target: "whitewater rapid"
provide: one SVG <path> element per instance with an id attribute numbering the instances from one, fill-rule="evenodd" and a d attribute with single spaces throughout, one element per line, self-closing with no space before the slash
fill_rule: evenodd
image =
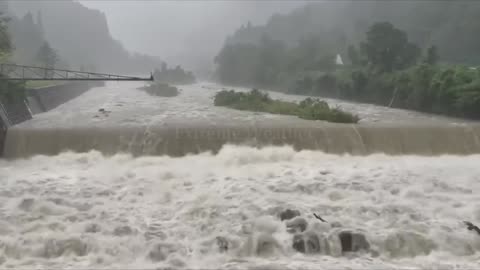
<path id="1" fill-rule="evenodd" d="M 96 152 L 81 154 L 66 153 L 53 157 L 37 156 L 30 159 L 0 162 L 0 223 L 0 260 L 2 267 L 27 268 L 35 267 L 56 268 L 114 268 L 143 269 L 147 268 L 246 269 L 394 269 L 428 268 L 433 269 L 475 269 L 480 259 L 480 236 L 466 229 L 463 220 L 480 223 L 480 156 L 457 157 L 453 156 L 429 157 L 375 155 L 364 157 L 340 156 L 307 151 L 297 152 L 288 147 L 257 149 L 227 145 L 218 155 L 204 154 L 179 158 L 161 157 L 147 157 L 133 158 L 127 155 L 105 157 Z M 377 254 L 363 254 L 344 256 L 337 254 L 300 254 L 292 248 L 293 235 L 286 231 L 285 224 L 278 219 L 279 212 L 287 208 L 299 210 L 310 225 L 307 230 L 320 234 L 333 232 L 329 226 L 315 219 L 311 214 L 316 213 L 331 223 L 339 223 L 345 228 L 362 231 Z M 224 254 L 219 251 L 215 239 L 220 236 L 228 239 L 230 247 Z M 266 253 L 258 239 L 266 238 L 279 245 Z"/>

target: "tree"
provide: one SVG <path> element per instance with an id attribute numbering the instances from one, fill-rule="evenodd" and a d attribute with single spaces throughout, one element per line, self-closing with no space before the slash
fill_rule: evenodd
<path id="1" fill-rule="evenodd" d="M 438 55 L 438 51 L 436 46 L 432 46 L 427 49 L 427 54 L 425 60 L 426 63 L 432 65 L 433 65 L 437 64 L 439 56 Z"/>
<path id="2" fill-rule="evenodd" d="M 317 58 L 317 60 L 314 67 L 315 67 L 316 70 L 331 72 L 332 71 L 336 68 L 336 56 L 332 54 L 328 54 Z"/>
<path id="3" fill-rule="evenodd" d="M 24 99 L 25 95 L 25 90 L 23 82 L 16 82 L 6 81 L 0 80 L 0 102 L 16 102 Z M 0 60 L 4 60 L 4 59 L 9 57 L 12 50 L 12 45 L 10 36 L 8 30 L 7 25 L 9 18 L 5 16 L 0 11 Z M 4 77 L 8 74 L 0 74 L 0 77 Z"/>
<path id="4" fill-rule="evenodd" d="M 55 64 L 59 61 L 59 58 L 57 53 L 53 48 L 52 49 L 48 43 L 49 42 L 44 42 L 44 43 L 40 48 L 38 51 L 37 56 L 37 61 L 39 61 L 42 66 L 48 69 L 52 69 L 55 68 Z M 50 77 L 54 76 L 52 71 L 45 70 L 45 77 Z"/>
<path id="5" fill-rule="evenodd" d="M 57 52 L 52 48 L 51 47 L 48 42 L 44 42 L 43 44 L 38 51 L 37 56 L 37 60 L 46 68 L 54 68 L 56 63 L 60 60 L 59 59 Z"/>
<path id="6" fill-rule="evenodd" d="M 362 53 L 364 53 L 370 64 L 380 72 L 389 72 L 406 68 L 414 64 L 418 58 L 420 49 L 415 45 L 409 42 L 406 33 L 396 28 L 390 22 L 380 22 L 373 25 L 368 29 L 366 41 L 361 44 Z"/>
<path id="7" fill-rule="evenodd" d="M 256 61 L 255 74 L 253 81 L 254 84 L 261 87 L 274 85 L 277 80 L 277 76 L 282 69 L 284 65 L 285 59 L 285 53 L 286 47 L 284 43 L 280 41 L 273 40 L 267 35 L 263 35 L 260 40 L 260 44 L 256 49 L 258 56 L 258 61 Z"/>
<path id="8" fill-rule="evenodd" d="M 220 52 L 215 58 L 215 62 L 217 65 L 217 73 L 218 77 L 222 83 L 238 85 L 248 85 L 254 83 L 255 78 L 257 75 L 256 71 L 259 66 L 259 47 L 252 44 L 233 44 L 235 45 L 226 44 Z"/>
<path id="9" fill-rule="evenodd" d="M 42 14 L 40 10 L 37 13 L 37 24 L 36 24 L 38 28 L 38 29 L 42 36 L 44 35 L 44 27 Z"/>
<path id="10" fill-rule="evenodd" d="M 9 19 L 0 12 L 0 59 L 4 58 L 7 55 L 11 52 L 12 48 L 12 46 L 10 36 L 8 30 L 7 24 Z"/>
<path id="11" fill-rule="evenodd" d="M 179 64 L 173 69 L 169 69 L 166 63 L 162 62 L 160 70 L 156 68 L 153 75 L 156 81 L 166 84 L 190 84 L 195 82 L 195 75 L 191 72 L 186 72 Z"/>
<path id="12" fill-rule="evenodd" d="M 356 66 L 358 66 L 360 63 L 360 58 L 357 50 L 354 45 L 350 45 L 348 48 L 348 55 L 351 65 Z"/>
<path id="13" fill-rule="evenodd" d="M 313 70 L 317 70 L 328 71 L 335 67 L 336 51 L 335 46 L 333 46 L 330 39 L 322 38 L 317 35 L 310 35 L 299 40 L 297 46 L 291 50 L 289 59 L 288 68 L 290 72 L 297 72 Z"/>

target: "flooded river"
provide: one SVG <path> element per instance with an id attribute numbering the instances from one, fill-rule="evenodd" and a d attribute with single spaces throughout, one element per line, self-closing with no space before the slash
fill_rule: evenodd
<path id="1" fill-rule="evenodd" d="M 192 269 L 475 269 L 480 261 L 480 236 L 466 229 L 464 219 L 480 224 L 480 156 L 473 153 L 458 155 L 408 155 L 401 152 L 428 144 L 424 151 L 439 149 L 448 143 L 452 149 L 475 149 L 480 146 L 475 127 L 458 120 L 368 105 L 329 101 L 357 114 L 363 119 L 360 125 L 347 127 L 302 120 L 292 117 L 237 111 L 213 106 L 212 96 L 223 87 L 212 84 L 181 86 L 182 94 L 173 98 L 152 97 L 137 89 L 139 83 L 109 83 L 105 87 L 95 88 L 75 99 L 16 127 L 9 135 L 9 159 L 0 160 L 0 251 L 1 267 L 23 268 Z M 228 127 L 221 130 L 231 139 L 243 136 L 236 126 L 269 127 L 270 136 L 275 137 L 277 132 L 294 141 L 293 146 L 281 145 L 256 148 L 245 145 L 225 145 L 213 153 L 203 152 L 180 157 L 172 157 L 146 151 L 153 145 L 170 150 L 185 147 L 189 138 L 209 147 L 215 144 L 208 135 L 197 135 L 193 126 Z M 152 134 L 129 132 L 139 126 L 148 131 L 161 132 L 161 127 L 180 125 L 191 126 L 192 137 L 176 134 L 177 144 L 151 143 Z M 309 149 L 324 142 L 314 138 L 289 135 L 290 129 L 308 129 L 318 127 L 325 136 L 328 152 Z M 346 233 L 356 235 L 358 252 L 345 252 L 341 237 Z M 287 208 L 301 215 L 289 220 L 280 220 Z M 73 150 L 98 149 L 105 151 L 58 152 L 66 145 L 72 145 Z M 419 131 L 411 125 L 439 127 L 438 132 Z M 409 125 L 404 134 L 395 129 L 387 131 L 387 127 Z M 305 239 L 304 253 L 293 241 L 298 238 Z M 301 98 L 273 93 L 274 98 L 291 99 Z M 369 152 L 385 148 L 390 154 Z M 327 222 L 313 217 L 314 212 Z M 120 147 L 122 138 L 126 140 L 124 148 Z M 50 155 L 34 155 L 36 151 Z M 96 132 L 104 135 L 88 135 Z"/>

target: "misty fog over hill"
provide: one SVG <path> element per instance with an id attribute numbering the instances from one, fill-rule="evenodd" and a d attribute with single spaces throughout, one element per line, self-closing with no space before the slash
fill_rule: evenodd
<path id="1" fill-rule="evenodd" d="M 160 66 L 161 59 L 173 65 L 180 64 L 199 73 L 207 74 L 213 70 L 213 59 L 220 49 L 227 35 L 246 22 L 263 23 L 275 12 L 285 13 L 302 4 L 298 2 L 270 1 L 266 2 L 244 1 L 197 2 L 149 1 L 84 1 L 62 0 L 28 1 L 8 1 L 10 13 L 20 20 L 30 13 L 35 22 L 38 15 L 42 16 L 44 37 L 59 54 L 63 60 L 75 68 L 82 66 L 96 70 L 125 72 L 134 71 L 146 72 Z M 22 50 L 19 60 L 29 61 L 28 52 L 26 57 Z M 22 39 L 20 48 L 26 43 Z"/>
<path id="2" fill-rule="evenodd" d="M 213 70 L 213 59 L 223 45 L 226 36 L 230 34 L 241 25 L 250 21 L 255 24 L 264 24 L 273 13 L 288 13 L 293 9 L 302 5 L 304 1 L 154 1 L 119 1 L 114 4 L 110 1 L 80 1 L 85 6 L 102 10 L 107 17 L 112 35 L 122 41 L 125 47 L 131 50 L 138 51 L 152 55 L 157 55 L 172 65 L 180 64 L 188 69 L 192 69 L 197 73 L 205 69 L 209 71 Z"/>
<path id="3" fill-rule="evenodd" d="M 33 14 L 37 23 L 41 15 L 43 32 L 46 40 L 50 43 L 53 48 L 57 50 L 62 59 L 72 67 L 77 69 L 82 66 L 91 70 L 119 72 L 146 72 L 150 71 L 155 67 L 160 66 L 161 62 L 160 58 L 147 56 L 139 53 L 132 53 L 126 50 L 120 41 L 117 40 L 111 35 L 105 14 L 100 11 L 88 8 L 78 2 L 66 0 L 67 1 L 8 1 L 11 14 L 20 18 Z M 22 41 L 18 46 L 22 47 L 26 42 Z"/>

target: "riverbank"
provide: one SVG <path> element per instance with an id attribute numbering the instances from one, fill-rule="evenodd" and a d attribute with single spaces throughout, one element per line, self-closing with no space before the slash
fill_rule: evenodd
<path id="1" fill-rule="evenodd" d="M 389 107 L 474 120 L 480 120 L 480 72 L 471 68 L 459 66 L 437 66 L 425 64 L 420 64 L 405 70 L 383 73 L 378 73 L 368 69 L 349 67 L 343 68 L 333 72 L 320 74 L 315 77 L 306 77 L 296 81 L 294 85 L 288 89 L 288 94 L 298 94 L 314 96 L 336 98 L 350 101 L 374 104 Z"/>

